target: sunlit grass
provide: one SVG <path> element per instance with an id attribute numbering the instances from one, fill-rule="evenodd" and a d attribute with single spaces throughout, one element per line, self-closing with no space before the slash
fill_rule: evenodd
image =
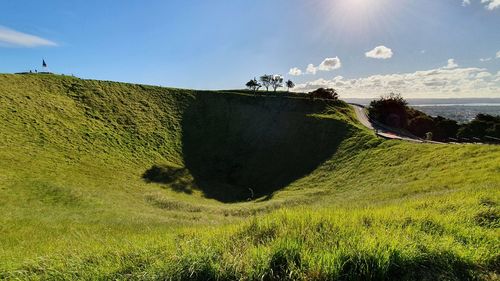
<path id="1" fill-rule="evenodd" d="M 0 278 L 37 279 L 165 279 L 278 280 L 287 279 L 320 280 L 391 280 L 398 279 L 449 280 L 498 279 L 499 257 L 500 147 L 469 145 L 423 145 L 377 139 L 353 120 L 353 112 L 347 107 L 326 107 L 283 98 L 255 98 L 249 95 L 198 92 L 51 76 L 23 76 L 1 75 L 0 80 L 0 221 Z M 313 136 L 322 136 L 308 141 L 292 139 L 282 145 L 284 153 L 305 145 L 327 146 L 329 139 L 337 147 L 317 167 L 269 195 L 253 201 L 227 204 L 203 197 L 203 191 L 195 189 L 191 194 L 175 191 L 167 184 L 146 183 L 142 178 L 143 173 L 157 163 L 184 166 L 183 137 L 185 111 L 194 103 L 208 105 L 196 108 L 190 120 L 209 126 L 205 130 L 226 134 L 229 129 L 257 140 L 273 135 L 266 131 L 249 131 L 235 129 L 249 124 L 245 117 L 264 126 L 276 123 L 275 116 L 285 116 Z M 206 156 L 222 150 L 215 136 L 206 147 Z M 224 116 L 235 119 L 230 123 L 219 122 Z M 292 171 L 297 162 L 283 162 Z M 293 153 L 312 163 L 307 154 Z M 260 169 L 269 169 L 262 160 Z M 228 144 L 238 144 L 238 138 Z"/>

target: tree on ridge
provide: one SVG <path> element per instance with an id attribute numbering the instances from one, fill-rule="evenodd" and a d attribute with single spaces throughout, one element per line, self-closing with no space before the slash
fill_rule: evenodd
<path id="1" fill-rule="evenodd" d="M 255 78 L 246 83 L 246 87 L 247 87 L 254 92 L 254 95 L 262 86 Z"/>
<path id="2" fill-rule="evenodd" d="M 288 92 L 295 87 L 295 83 L 293 81 L 289 80 L 285 83 L 288 90 Z"/>
<path id="3" fill-rule="evenodd" d="M 266 88 L 266 92 L 269 92 L 269 88 L 272 84 L 273 76 L 271 75 L 266 75 L 268 74 L 261 76 L 260 79 L 261 85 Z"/>
<path id="4" fill-rule="evenodd" d="M 278 88 L 283 86 L 283 82 L 284 80 L 283 76 L 279 75 L 273 75 L 271 78 L 271 85 L 274 91 L 275 92 L 276 92 Z"/>

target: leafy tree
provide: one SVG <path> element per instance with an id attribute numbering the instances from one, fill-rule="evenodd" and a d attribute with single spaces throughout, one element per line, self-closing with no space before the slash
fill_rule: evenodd
<path id="1" fill-rule="evenodd" d="M 475 121 L 485 123 L 484 134 L 484 136 L 488 136 L 493 137 L 500 138 L 500 116 L 495 116 L 484 114 L 478 114 L 473 122 Z"/>
<path id="2" fill-rule="evenodd" d="M 427 134 L 432 132 L 434 129 L 434 121 L 431 117 L 427 116 L 423 115 L 425 116 L 419 116 L 410 120 L 408 126 L 408 130 L 417 136 L 422 138 L 426 138 Z"/>
<path id="3" fill-rule="evenodd" d="M 470 127 L 469 128 L 468 124 L 463 124 L 459 129 L 457 133 L 457 138 L 461 139 L 465 139 L 470 138 L 474 135 L 474 133 Z"/>
<path id="4" fill-rule="evenodd" d="M 263 86 L 254 78 L 255 79 L 253 79 L 246 83 L 246 87 L 247 87 L 255 93 Z"/>
<path id="5" fill-rule="evenodd" d="M 295 87 L 295 83 L 293 81 L 289 80 L 285 83 L 288 90 L 288 92 Z"/>
<path id="6" fill-rule="evenodd" d="M 269 87 L 271 87 L 273 79 L 273 75 L 266 75 L 268 74 L 261 76 L 260 79 L 261 85 L 265 88 L 267 93 L 269 91 Z"/>
<path id="7" fill-rule="evenodd" d="M 283 86 L 283 84 L 284 78 L 280 75 L 273 75 L 271 79 L 271 85 L 274 91 L 275 92 L 276 92 L 278 88 Z"/>
<path id="8" fill-rule="evenodd" d="M 315 98 L 333 100 L 338 100 L 339 95 L 338 94 L 336 90 L 332 88 L 321 88 L 309 93 L 309 95 L 313 100 Z"/>
<path id="9" fill-rule="evenodd" d="M 494 116 L 483 114 L 478 114 L 475 119 L 468 123 L 462 125 L 458 131 L 457 137 L 462 138 L 483 138 L 487 136 L 494 137 L 500 137 L 500 132 L 498 129 L 500 126 L 500 116 Z"/>
<path id="10" fill-rule="evenodd" d="M 392 93 L 386 96 L 383 96 L 379 99 L 371 102 L 369 108 L 369 113 L 370 117 L 381 122 L 394 127 L 406 128 L 408 123 L 408 104 L 406 100 L 399 94 Z"/>
<path id="11" fill-rule="evenodd" d="M 500 122 L 495 124 L 487 131 L 489 137 L 491 137 L 500 138 Z"/>
<path id="12" fill-rule="evenodd" d="M 432 132 L 433 132 L 433 139 L 439 141 L 445 141 L 451 138 L 456 138 L 459 127 L 457 121 L 438 116 L 439 117 L 434 118 L 434 128 Z"/>

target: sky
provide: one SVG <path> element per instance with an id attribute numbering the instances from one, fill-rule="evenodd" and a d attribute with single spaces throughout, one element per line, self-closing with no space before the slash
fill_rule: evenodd
<path id="1" fill-rule="evenodd" d="M 2 0 L 0 4 L 0 74 L 41 69 L 42 58 L 47 61 L 49 71 L 91 79 L 108 80 L 195 89 L 229 89 L 242 88 L 247 81 L 264 74 L 278 74 L 297 83 L 295 91 L 309 91 L 319 87 L 334 87 L 345 97 L 375 97 L 395 91 L 406 97 L 423 98 L 500 97 L 500 0 L 209 0 L 126 0 L 46 0 Z"/>

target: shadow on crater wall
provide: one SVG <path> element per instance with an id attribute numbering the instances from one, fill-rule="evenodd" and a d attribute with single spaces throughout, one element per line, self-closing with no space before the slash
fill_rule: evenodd
<path id="1" fill-rule="evenodd" d="M 184 113 L 182 123 L 182 147 L 185 165 L 193 177 L 194 185 L 204 193 L 206 197 L 225 202 L 236 202 L 256 199 L 265 196 L 269 197 L 276 191 L 311 172 L 327 159 L 333 155 L 342 141 L 349 133 L 349 126 L 345 123 L 337 120 L 314 117 L 310 115 L 324 111 L 327 105 L 322 101 L 296 100 L 235 95 L 224 95 L 200 92 Z"/>

